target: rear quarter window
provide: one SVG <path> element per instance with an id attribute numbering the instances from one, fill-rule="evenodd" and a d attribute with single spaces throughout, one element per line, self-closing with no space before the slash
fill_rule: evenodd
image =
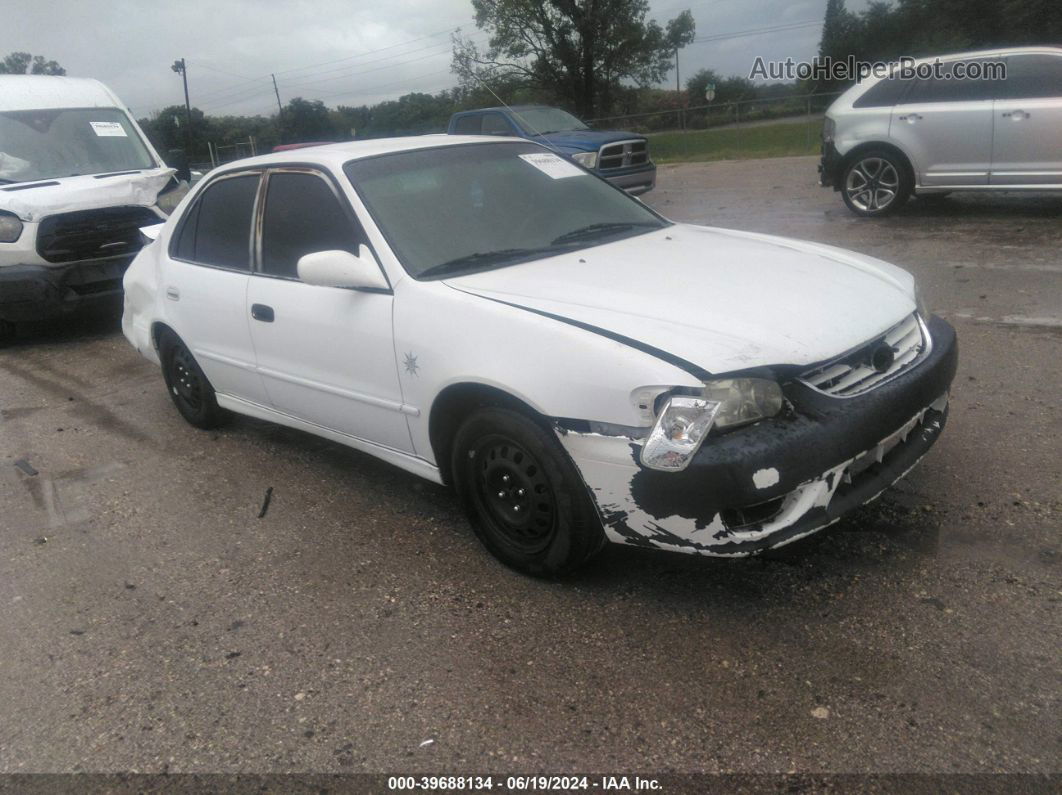
<path id="1" fill-rule="evenodd" d="M 888 77 L 880 80 L 869 88 L 853 102 L 853 107 L 857 108 L 870 107 L 890 107 L 898 104 L 911 82 L 892 77 Z"/>

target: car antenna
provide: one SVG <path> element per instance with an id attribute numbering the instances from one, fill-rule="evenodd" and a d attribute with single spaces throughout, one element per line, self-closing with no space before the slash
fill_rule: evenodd
<path id="1" fill-rule="evenodd" d="M 494 92 L 489 85 L 473 72 L 468 73 L 483 87 L 504 107 L 514 116 L 527 126 L 535 135 L 541 139 L 546 147 L 552 150 L 556 154 L 563 157 L 563 154 L 531 124 L 522 115 L 517 112 Z"/>

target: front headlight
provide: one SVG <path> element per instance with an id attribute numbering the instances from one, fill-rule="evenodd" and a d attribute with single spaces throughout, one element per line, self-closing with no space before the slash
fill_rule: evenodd
<path id="1" fill-rule="evenodd" d="M 0 242 L 7 243 L 12 243 L 17 241 L 22 233 L 23 227 L 22 221 L 15 215 L 11 213 L 0 211 Z"/>
<path id="2" fill-rule="evenodd" d="M 824 120 L 822 131 L 822 139 L 825 143 L 829 143 L 833 141 L 835 132 L 836 124 L 835 120 L 827 116 Z"/>
<path id="3" fill-rule="evenodd" d="M 706 382 L 699 395 L 673 395 L 667 398 L 659 413 L 655 424 L 641 451 L 641 462 L 645 467 L 666 471 L 680 471 L 686 468 L 712 427 L 730 428 L 775 416 L 781 411 L 783 400 L 781 388 L 775 381 L 758 378 L 733 378 Z"/>
<path id="4" fill-rule="evenodd" d="M 588 169 L 594 169 L 597 162 L 597 152 L 584 152 L 571 155 L 571 160 Z"/>

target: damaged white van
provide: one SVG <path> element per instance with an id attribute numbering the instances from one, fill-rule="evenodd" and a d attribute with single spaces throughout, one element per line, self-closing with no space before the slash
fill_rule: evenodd
<path id="1" fill-rule="evenodd" d="M 91 303 L 120 301 L 124 271 L 141 246 L 140 227 L 158 223 L 167 216 L 158 206 L 161 198 L 181 190 L 174 169 L 168 168 L 115 94 L 97 80 L 46 76 L 0 76 L 0 338 L 12 332 L 16 322 L 50 319 Z"/>

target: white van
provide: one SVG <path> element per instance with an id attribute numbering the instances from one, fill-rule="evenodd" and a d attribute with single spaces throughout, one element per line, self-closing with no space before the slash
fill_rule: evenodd
<path id="1" fill-rule="evenodd" d="M 0 76 L 0 338 L 12 332 L 16 322 L 53 318 L 90 303 L 120 302 L 123 272 L 141 246 L 140 228 L 166 219 L 159 200 L 172 208 L 183 185 L 158 155 L 119 98 L 97 80 L 47 76 L 4 76 Z"/>

